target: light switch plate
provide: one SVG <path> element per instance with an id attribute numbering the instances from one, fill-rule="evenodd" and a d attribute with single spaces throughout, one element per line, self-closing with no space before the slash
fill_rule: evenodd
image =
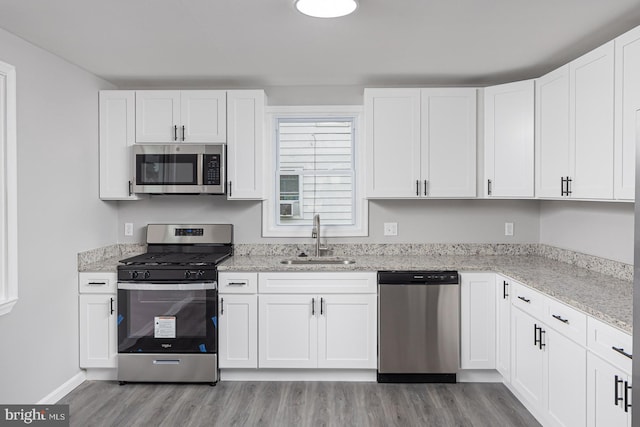
<path id="1" fill-rule="evenodd" d="M 394 222 L 395 223 L 384 223 L 384 235 L 387 236 L 397 236 L 398 234 L 398 224 Z"/>
<path id="2" fill-rule="evenodd" d="M 124 230 L 124 235 L 127 236 L 133 236 L 133 223 L 125 223 Z"/>

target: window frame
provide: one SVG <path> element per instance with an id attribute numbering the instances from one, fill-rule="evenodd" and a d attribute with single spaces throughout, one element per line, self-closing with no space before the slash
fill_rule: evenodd
<path id="1" fill-rule="evenodd" d="M 312 225 L 278 225 L 278 219 L 276 213 L 278 206 L 278 197 L 275 178 L 279 175 L 276 169 L 278 152 L 276 139 L 277 119 L 342 118 L 353 118 L 354 134 L 354 176 L 355 180 L 354 193 L 354 213 L 355 225 L 322 225 L 322 237 L 357 237 L 368 236 L 368 202 L 365 196 L 365 183 L 364 164 L 365 160 L 364 139 L 364 108 L 360 106 L 283 106 L 281 107 L 268 107 L 265 112 L 266 144 L 267 152 L 272 154 L 265 159 L 265 168 L 264 179 L 267 190 L 266 198 L 262 201 L 262 237 L 299 237 L 310 238 Z"/>
<path id="2" fill-rule="evenodd" d="M 17 133 L 16 72 L 15 67 L 0 60 L 0 76 L 5 83 L 0 89 L 0 121 L 4 121 L 4 133 L 0 122 L 0 165 L 0 315 L 9 314 L 18 300 L 17 219 Z"/>

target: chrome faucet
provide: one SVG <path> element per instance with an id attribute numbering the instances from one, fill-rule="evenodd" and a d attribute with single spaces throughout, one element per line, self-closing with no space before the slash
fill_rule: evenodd
<path id="1" fill-rule="evenodd" d="M 315 245 L 315 257 L 319 257 L 320 255 L 320 228 L 321 230 L 320 221 L 320 215 L 316 213 L 313 219 L 312 238 L 316 238 Z"/>

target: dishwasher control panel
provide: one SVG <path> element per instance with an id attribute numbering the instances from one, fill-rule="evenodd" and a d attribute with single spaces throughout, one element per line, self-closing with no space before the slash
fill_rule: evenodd
<path id="1" fill-rule="evenodd" d="M 378 283 L 381 284 L 459 284 L 459 275 L 457 271 L 378 271 Z"/>

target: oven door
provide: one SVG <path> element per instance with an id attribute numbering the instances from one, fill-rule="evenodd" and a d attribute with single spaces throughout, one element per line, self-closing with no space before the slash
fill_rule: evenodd
<path id="1" fill-rule="evenodd" d="M 216 283 L 159 284 L 153 283 L 118 283 L 118 353 L 217 353 L 217 294 Z"/>

